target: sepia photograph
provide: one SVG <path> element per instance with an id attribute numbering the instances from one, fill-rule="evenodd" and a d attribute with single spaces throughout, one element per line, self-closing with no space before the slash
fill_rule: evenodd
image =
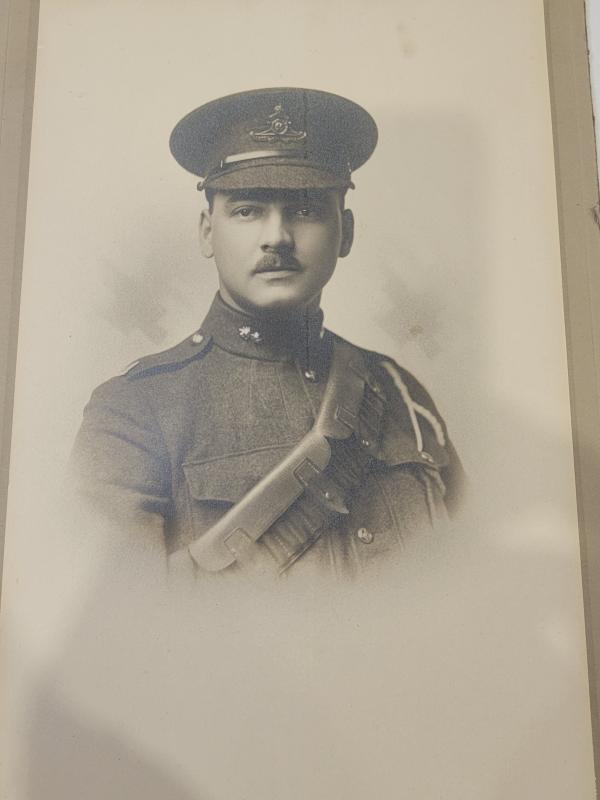
<path id="1" fill-rule="evenodd" d="M 350 800 L 367 797 L 460 800 L 593 800 L 595 787 L 582 563 L 576 489 L 547 21 L 543 1 L 354 2 L 40 0 L 34 47 L 35 70 L 2 587 L 3 750 L 6 767 L 0 795 L 8 800 L 131 798 L 183 800 Z"/>
<path id="2" fill-rule="evenodd" d="M 81 493 L 121 529 L 159 530 L 174 573 L 182 560 L 202 582 L 213 572 L 248 570 L 280 577 L 318 565 L 334 576 L 353 575 L 381 559 L 389 562 L 406 538 L 433 529 L 446 511 L 456 508 L 463 480 L 462 468 L 431 398 L 415 378 L 390 359 L 355 346 L 326 330 L 319 301 L 340 259 L 350 255 L 354 236 L 354 217 L 345 196 L 353 187 L 352 174 L 376 148 L 377 126 L 365 109 L 338 95 L 310 89 L 273 88 L 239 93 L 209 102 L 184 117 L 173 130 L 169 145 L 176 160 L 200 179 L 206 207 L 200 212 L 199 231 L 201 255 L 214 261 L 219 289 L 200 328 L 175 347 L 134 361 L 124 374 L 98 388 L 87 406 L 74 451 L 74 484 L 81 475 Z"/>

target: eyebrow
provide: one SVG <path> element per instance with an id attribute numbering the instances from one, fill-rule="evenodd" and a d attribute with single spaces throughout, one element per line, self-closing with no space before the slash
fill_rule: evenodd
<path id="1" fill-rule="evenodd" d="M 300 190 L 296 192 L 288 192 L 282 191 L 280 194 L 269 191 L 253 190 L 241 191 L 232 192 L 227 194 L 225 204 L 230 205 L 241 202 L 249 202 L 268 203 L 274 200 L 291 203 L 322 202 L 326 202 L 326 195 L 319 192 Z"/>
<path id="2" fill-rule="evenodd" d="M 225 199 L 225 203 L 228 205 L 231 205 L 235 203 L 248 201 L 249 202 L 265 202 L 264 198 L 250 192 L 246 192 L 242 193 L 228 194 Z"/>

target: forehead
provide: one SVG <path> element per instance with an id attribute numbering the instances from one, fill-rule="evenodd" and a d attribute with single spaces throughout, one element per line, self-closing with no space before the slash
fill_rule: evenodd
<path id="1" fill-rule="evenodd" d="M 288 203 L 293 204 L 311 202 L 327 203 L 336 202 L 343 194 L 336 190 L 300 189 L 296 190 L 280 189 L 240 189 L 233 191 L 215 191 L 215 197 L 219 197 L 223 203 L 228 204 L 244 201 L 249 201 L 263 203 Z"/>

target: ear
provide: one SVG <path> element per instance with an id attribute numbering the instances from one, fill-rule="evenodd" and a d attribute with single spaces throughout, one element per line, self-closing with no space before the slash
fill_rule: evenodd
<path id="1" fill-rule="evenodd" d="M 214 254 L 212 244 L 212 225 L 210 213 L 208 209 L 203 209 L 200 216 L 199 225 L 200 246 L 202 255 L 206 258 L 211 258 Z"/>
<path id="2" fill-rule="evenodd" d="M 345 209 L 342 213 L 342 238 L 340 248 L 339 257 L 343 258 L 349 254 L 353 243 L 354 235 L 354 217 L 352 211 L 349 209 Z"/>

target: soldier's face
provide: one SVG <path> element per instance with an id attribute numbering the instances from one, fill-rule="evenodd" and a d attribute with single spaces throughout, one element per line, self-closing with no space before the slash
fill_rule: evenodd
<path id="1" fill-rule="evenodd" d="M 347 255 L 352 244 L 353 222 L 351 211 L 343 209 L 340 194 L 334 190 L 318 191 L 245 190 L 228 193 L 216 192 L 211 212 L 203 211 L 200 223 L 202 249 L 205 256 L 214 258 L 219 276 L 220 292 L 225 301 L 245 311 L 262 312 L 283 312 L 306 306 L 318 299 L 322 289 L 332 276 L 338 258 Z"/>

